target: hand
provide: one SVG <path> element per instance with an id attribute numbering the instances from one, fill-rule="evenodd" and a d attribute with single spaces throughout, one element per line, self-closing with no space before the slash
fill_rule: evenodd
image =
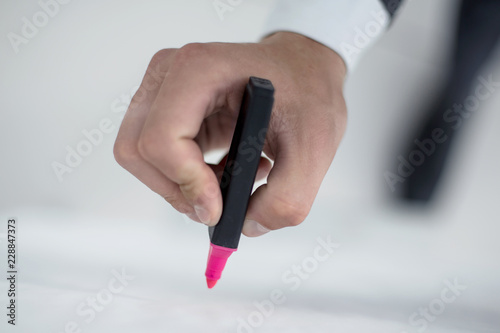
<path id="1" fill-rule="evenodd" d="M 153 56 L 144 79 L 122 122 L 114 148 L 115 157 L 118 163 L 166 200 L 178 211 L 187 214 L 191 219 L 214 226 L 221 216 L 222 200 L 216 175 L 223 165 L 211 166 L 204 162 L 203 153 L 218 148 L 229 148 L 245 86 L 250 75 L 270 79 L 276 90 L 274 107 L 264 147 L 265 154 L 274 161 L 273 167 L 267 159 L 261 159 L 257 176 L 264 177 L 268 174 L 267 184 L 260 186 L 251 197 L 243 232 L 246 236 L 258 236 L 268 231 L 300 224 L 307 216 L 323 179 L 332 161 L 345 130 L 346 109 L 342 91 L 345 69 L 343 61 L 334 51 L 304 36 L 288 32 L 279 32 L 264 39 L 259 43 L 237 44 L 224 43 L 188 44 L 179 49 L 164 49 Z"/>

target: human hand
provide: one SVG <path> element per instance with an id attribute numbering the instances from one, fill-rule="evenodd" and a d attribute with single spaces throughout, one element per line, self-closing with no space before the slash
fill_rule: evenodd
<path id="1" fill-rule="evenodd" d="M 217 175 L 224 165 L 211 166 L 204 162 L 203 153 L 218 148 L 229 148 L 245 86 L 250 75 L 270 79 L 276 90 L 274 107 L 263 151 L 274 163 L 273 167 L 267 159 L 261 158 L 257 178 L 268 176 L 267 183 L 259 187 L 251 197 L 243 230 L 246 236 L 258 236 L 268 231 L 300 224 L 307 216 L 323 179 L 332 161 L 345 130 L 346 110 L 342 89 L 346 68 L 339 55 L 327 47 L 299 34 L 279 31 L 257 43 L 224 43 L 188 44 L 179 49 L 167 49 L 160 51 L 152 58 L 145 77 L 132 101 L 121 125 L 114 147 L 116 161 L 150 188 L 163 197 L 177 210 L 195 220 L 211 226 L 216 224 L 222 213 L 222 201 Z"/>

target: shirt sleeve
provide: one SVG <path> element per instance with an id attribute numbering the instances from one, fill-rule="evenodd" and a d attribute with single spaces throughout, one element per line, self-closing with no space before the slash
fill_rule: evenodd
<path id="1" fill-rule="evenodd" d="M 348 71 L 352 71 L 362 53 L 380 37 L 390 23 L 391 18 L 401 1 L 395 0 L 278 0 L 276 7 L 270 16 L 263 32 L 263 37 L 278 31 L 288 31 L 298 33 L 321 43 L 335 51 L 341 56 L 346 64 Z"/>

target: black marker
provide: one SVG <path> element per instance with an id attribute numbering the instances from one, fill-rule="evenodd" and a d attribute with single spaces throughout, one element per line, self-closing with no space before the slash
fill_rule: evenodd
<path id="1" fill-rule="evenodd" d="M 220 186 L 222 194 L 223 206 L 221 218 L 215 227 L 209 227 L 210 243 L 210 250 L 205 274 L 208 287 L 212 288 L 220 278 L 227 260 L 232 253 L 237 249 L 251 193 L 254 183 L 271 114 L 274 98 L 274 87 L 269 80 L 254 77 L 250 77 L 246 87 L 227 159 L 221 180 Z M 253 155 L 246 154 L 249 148 L 253 149 Z"/>

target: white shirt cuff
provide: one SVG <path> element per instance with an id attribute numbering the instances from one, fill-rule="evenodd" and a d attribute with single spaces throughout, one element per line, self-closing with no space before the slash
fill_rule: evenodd
<path id="1" fill-rule="evenodd" d="M 263 31 L 263 37 L 278 31 L 288 31 L 301 34 L 323 44 L 338 53 L 343 59 L 349 71 L 353 70 L 360 56 L 386 29 L 390 21 L 390 16 L 380 0 L 278 0 L 276 8 L 272 13 Z"/>

